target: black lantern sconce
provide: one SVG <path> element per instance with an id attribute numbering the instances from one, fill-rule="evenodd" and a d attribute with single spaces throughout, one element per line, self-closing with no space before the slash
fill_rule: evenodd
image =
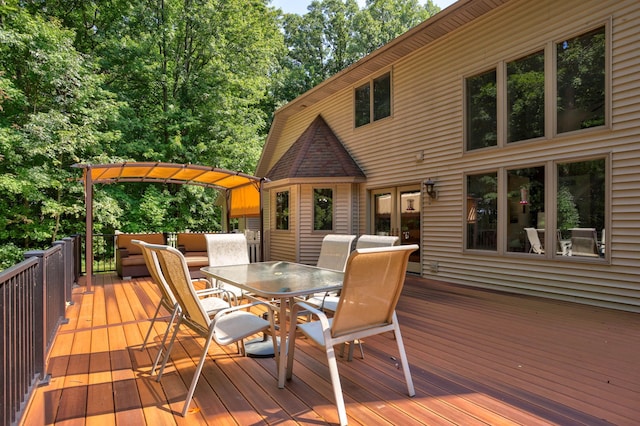
<path id="1" fill-rule="evenodd" d="M 425 189 L 430 198 L 435 199 L 437 198 L 437 191 L 435 188 L 435 182 L 429 178 L 424 183 Z"/>

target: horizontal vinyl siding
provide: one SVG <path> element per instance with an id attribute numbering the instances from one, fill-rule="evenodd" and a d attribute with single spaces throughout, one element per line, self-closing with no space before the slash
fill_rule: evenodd
<path id="1" fill-rule="evenodd" d="M 640 1 L 552 1 L 514 0 L 394 64 L 392 68 L 393 116 L 357 129 L 353 128 L 353 88 L 345 89 L 312 105 L 288 120 L 280 142 L 282 150 L 291 145 L 317 115 L 321 114 L 366 174 L 367 182 L 360 185 L 354 205 L 360 219 L 355 225 L 359 234 L 369 231 L 369 189 L 418 183 L 430 178 L 436 182 L 438 200 L 423 197 L 422 239 L 423 275 L 450 282 L 626 309 L 640 312 L 640 115 Z M 596 129 L 494 148 L 465 153 L 463 147 L 463 88 L 464 78 L 549 46 L 554 42 L 575 36 L 599 25 L 611 22 L 611 119 L 608 128 Z M 503 254 L 464 251 L 464 174 L 537 165 L 552 166 L 551 161 L 570 161 L 602 155 L 611 159 L 609 222 L 606 245 L 610 261 L 580 261 L 513 253 Z M 423 162 L 415 160 L 418 152 L 425 153 Z M 438 272 L 431 272 L 430 265 L 438 262 Z M 375 76 L 388 69 L 376 71 Z"/>
<path id="2" fill-rule="evenodd" d="M 351 210 L 351 184 L 325 185 L 319 184 L 317 185 L 301 185 L 300 232 L 300 245 L 299 262 L 312 265 L 316 265 L 318 258 L 323 238 L 328 234 L 350 234 L 352 225 Z M 333 188 L 334 204 L 334 229 L 331 231 L 313 231 L 313 188 Z"/>
<path id="3" fill-rule="evenodd" d="M 396 67 L 396 102 L 400 103 L 402 94 L 422 93 L 411 86 L 418 74 L 439 88 L 433 92 L 448 91 L 451 96 L 431 111 L 428 105 L 415 100 L 404 114 L 430 123 L 424 130 L 430 136 L 424 175 L 436 179 L 440 199 L 425 205 L 423 274 L 458 283 L 546 296 L 560 299 L 640 311 L 640 188 L 637 177 L 640 170 L 640 60 L 640 40 L 637 29 L 640 24 L 640 8 L 637 2 L 624 2 L 624 7 L 604 10 L 601 2 L 553 2 L 553 14 L 542 13 L 546 9 L 536 2 L 516 2 L 485 19 L 483 24 L 461 32 L 440 49 L 430 49 Z M 605 22 L 612 15 L 612 112 L 611 129 L 589 131 L 545 140 L 520 143 L 501 148 L 463 154 L 462 80 L 465 74 L 477 72 L 500 61 L 543 47 L 547 41 L 574 35 L 595 24 Z M 561 259 L 540 259 L 536 256 L 463 253 L 464 208 L 462 203 L 464 191 L 464 173 L 479 172 L 506 166 L 511 167 L 545 164 L 551 159 L 571 159 L 611 153 L 611 229 L 607 229 L 607 249 L 611 251 L 611 264 Z M 438 69 L 444 63 L 459 74 L 438 79 Z M 429 263 L 439 262 L 439 273 L 429 272 Z M 544 27 L 545 33 L 529 31 L 530 27 Z M 400 78 L 406 65 L 406 88 Z M 480 46 L 500 46 L 497 52 Z M 413 133 L 404 123 L 399 126 Z M 526 40 L 517 36 L 526 33 Z M 457 50 L 451 46 L 466 46 Z M 446 94 L 435 97 L 446 99 Z M 500 40 L 512 40 L 506 44 Z"/>
<path id="4" fill-rule="evenodd" d="M 273 208 L 270 213 L 271 221 L 270 233 L 268 242 L 269 248 L 269 256 L 266 260 L 276 260 L 298 262 L 297 225 L 298 227 L 297 216 L 298 206 L 296 202 L 298 198 L 298 191 L 296 186 L 291 186 L 274 189 L 270 189 L 270 201 Z M 285 190 L 290 190 L 289 199 L 289 230 L 275 230 L 275 193 Z"/>

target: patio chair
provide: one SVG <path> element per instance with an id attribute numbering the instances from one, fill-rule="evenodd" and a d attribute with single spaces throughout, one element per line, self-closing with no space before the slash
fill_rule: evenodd
<path id="1" fill-rule="evenodd" d="M 209 266 L 221 266 L 247 264 L 250 263 L 247 240 L 244 234 L 236 233 L 225 233 L 223 234 L 206 234 L 207 253 L 209 262 Z M 213 287 L 221 288 L 232 293 L 239 299 L 245 295 L 243 290 L 228 283 L 216 282 L 211 282 Z"/>
<path id="2" fill-rule="evenodd" d="M 571 256 L 596 257 L 600 257 L 600 254 L 598 250 L 596 241 L 592 238 L 578 237 L 571 237 Z"/>
<path id="3" fill-rule="evenodd" d="M 352 241 L 357 237 L 353 235 L 328 234 L 323 239 L 320 254 L 316 266 L 322 268 L 336 270 L 342 272 L 344 272 L 348 258 L 351 252 Z"/>
<path id="4" fill-rule="evenodd" d="M 573 228 L 571 231 L 571 256 L 596 257 L 600 257 L 600 253 L 596 229 L 594 228 Z"/>
<path id="5" fill-rule="evenodd" d="M 403 287 L 409 256 L 412 252 L 418 249 L 418 245 L 402 245 L 402 246 L 361 249 L 356 250 L 349 256 L 339 303 L 333 318 L 328 318 L 325 313 L 304 302 L 297 302 L 293 307 L 293 316 L 300 310 L 307 310 L 319 319 L 291 327 L 289 334 L 286 377 L 289 381 L 292 377 L 296 337 L 296 331 L 302 332 L 313 343 L 325 349 L 339 418 L 341 426 L 348 424 L 334 347 L 335 345 L 390 331 L 394 332 L 409 396 L 415 396 L 413 384 L 395 309 Z"/>
<path id="6" fill-rule="evenodd" d="M 530 244 L 530 248 L 529 252 L 532 252 L 538 254 L 544 254 L 544 247 L 543 249 L 537 230 L 534 228 L 528 227 L 523 229 L 525 230 Z"/>
<path id="7" fill-rule="evenodd" d="M 401 239 L 397 236 L 390 236 L 370 235 L 364 234 L 359 237 L 356 243 L 356 249 L 379 247 L 389 247 L 399 245 Z M 322 300 L 318 300 L 317 296 L 312 297 L 308 302 L 318 307 L 323 310 L 330 312 L 335 312 L 339 299 L 339 295 L 325 294 Z M 360 350 L 361 357 L 364 358 L 364 352 L 361 341 L 349 342 L 349 352 L 347 358 L 350 362 L 353 358 L 353 354 L 354 346 L 357 342 Z M 343 345 L 341 349 L 341 355 L 342 357 L 345 346 Z"/>
<path id="8" fill-rule="evenodd" d="M 395 246 L 400 244 L 400 238 L 397 236 L 392 236 L 370 235 L 364 234 L 359 237 L 356 243 L 356 249 L 378 247 L 382 247 Z"/>
<path id="9" fill-rule="evenodd" d="M 263 332 L 268 332 L 274 336 L 273 315 L 269 314 L 267 320 L 249 311 L 252 306 L 264 305 L 270 313 L 271 308 L 268 304 L 261 302 L 239 305 L 218 311 L 212 319 L 206 311 L 191 282 L 188 267 L 181 252 L 169 246 L 149 245 L 149 249 L 156 254 L 167 282 L 177 300 L 180 310 L 168 348 L 158 375 L 157 381 L 161 379 L 168 358 L 175 341 L 180 325 L 184 323 L 197 334 L 205 338 L 204 347 L 185 400 L 182 416 L 186 415 L 203 367 L 212 340 L 221 345 L 228 345 L 239 342 L 239 353 L 243 353 L 242 340 L 248 337 Z M 274 347 L 274 353 L 277 353 L 276 338 L 272 339 Z"/>
<path id="10" fill-rule="evenodd" d="M 140 350 L 144 350 L 159 314 L 161 308 L 163 307 L 171 313 L 167 326 L 160 344 L 160 348 L 152 366 L 150 374 L 153 375 L 165 347 L 170 328 L 180 311 L 179 305 L 161 270 L 156 254 L 148 248 L 149 244 L 140 240 L 131 240 L 132 244 L 140 246 L 147 267 L 151 275 L 153 281 L 159 289 L 161 296 L 148 330 L 141 346 Z M 196 294 L 201 298 L 204 309 L 211 315 L 231 306 L 231 296 L 227 294 L 227 299 L 226 303 L 221 297 L 207 297 L 212 295 L 219 296 L 223 294 L 222 290 L 210 288 L 196 291 Z M 201 281 L 202 279 L 190 280 L 193 281 Z"/>
<path id="11" fill-rule="evenodd" d="M 387 247 L 399 245 L 401 239 L 397 236 L 361 235 L 356 242 L 356 249 L 379 247 Z M 321 301 L 315 296 L 307 302 L 326 310 L 329 311 L 335 311 L 339 297 L 326 294 Z M 344 266 L 345 268 L 348 255 L 345 258 L 345 264 L 342 269 L 332 268 L 334 269 L 344 271 Z M 320 265 L 320 259 L 319 259 L 317 266 L 324 267 Z M 320 258 L 322 257 L 322 248 L 321 250 Z M 323 241 L 323 247 L 324 245 L 324 239 Z"/>

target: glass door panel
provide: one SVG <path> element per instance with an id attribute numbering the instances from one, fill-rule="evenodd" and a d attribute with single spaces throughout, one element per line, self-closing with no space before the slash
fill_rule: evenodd
<path id="1" fill-rule="evenodd" d="M 400 187 L 388 188 L 372 191 L 372 216 L 373 220 L 372 227 L 372 233 L 378 235 L 391 235 L 400 237 L 401 244 L 420 244 L 421 236 L 421 228 L 420 223 L 422 202 L 420 187 Z M 420 249 L 410 255 L 408 271 L 420 273 L 421 269 L 420 260 Z"/>

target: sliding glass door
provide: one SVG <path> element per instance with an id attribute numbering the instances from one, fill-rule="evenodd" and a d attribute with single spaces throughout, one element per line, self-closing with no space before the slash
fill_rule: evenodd
<path id="1" fill-rule="evenodd" d="M 382 235 L 392 235 L 400 237 L 401 244 L 420 244 L 421 238 L 421 228 L 420 223 L 422 202 L 420 186 L 408 186 L 406 187 L 394 187 L 375 190 L 371 192 L 372 221 L 371 228 L 373 234 Z M 420 258 L 420 249 L 411 255 L 407 271 L 421 273 Z"/>

